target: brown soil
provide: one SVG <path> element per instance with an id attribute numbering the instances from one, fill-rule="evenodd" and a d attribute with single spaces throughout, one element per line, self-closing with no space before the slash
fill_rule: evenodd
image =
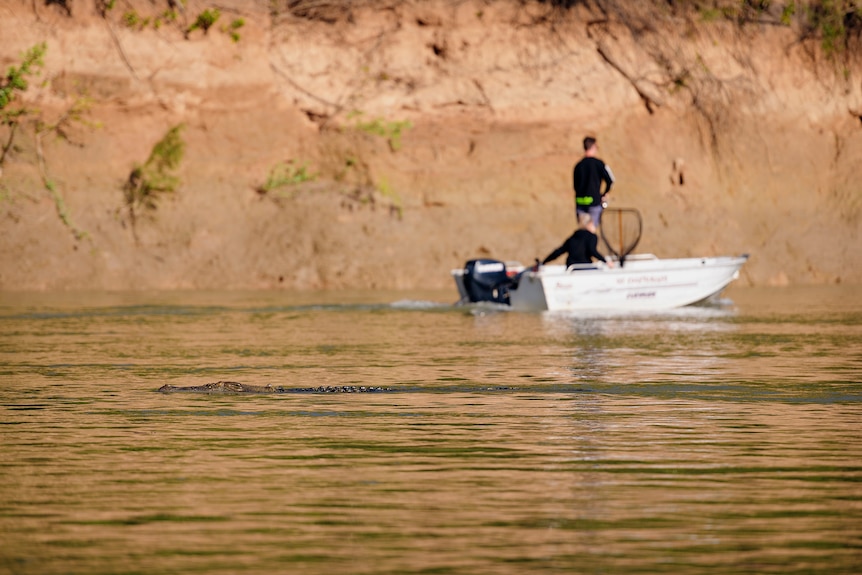
<path id="1" fill-rule="evenodd" d="M 0 66 L 18 65 L 22 51 L 47 41 L 46 66 L 22 98 L 49 125 L 79 102 L 89 103 L 81 121 L 64 123 L 66 139 L 48 131 L 41 137 L 44 176 L 53 183 L 56 196 L 43 184 L 33 123 L 20 127 L 0 175 L 0 290 L 86 289 L 449 288 L 449 270 L 478 255 L 529 262 L 548 253 L 569 234 L 574 222 L 570 174 L 585 134 L 598 136 L 601 155 L 618 177 L 611 205 L 640 209 L 646 228 L 639 250 L 669 257 L 751 253 L 741 284 L 862 283 L 862 179 L 862 49 L 827 57 L 815 41 L 801 41 L 793 27 L 711 21 L 669 12 L 665 3 L 631 3 L 639 8 L 601 11 L 588 2 L 562 11 L 554 3 L 466 0 L 354 2 L 350 9 L 328 10 L 335 2 L 306 2 L 318 12 L 267 11 L 265 2 L 220 0 L 221 19 L 208 31 L 181 32 L 207 4 L 190 0 L 177 23 L 133 29 L 121 24 L 125 12 L 155 18 L 168 2 L 120 0 L 104 19 L 84 0 L 51 3 L 7 0 L 0 8 Z M 182 122 L 186 148 L 179 189 L 132 223 L 121 190 L 134 164 L 143 162 L 167 129 Z M 313 181 L 260 193 L 272 166 L 289 159 L 317 174 Z M 398 139 L 360 126 L 377 123 L 411 122 Z M 239 42 L 232 42 L 224 25 L 242 17 Z"/>

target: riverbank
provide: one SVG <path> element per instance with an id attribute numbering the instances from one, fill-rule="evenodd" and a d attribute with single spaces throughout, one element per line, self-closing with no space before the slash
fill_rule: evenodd
<path id="1" fill-rule="evenodd" d="M 744 25 L 694 12 L 673 13 L 659 3 L 605 12 L 589 2 L 564 11 L 540 2 L 358 2 L 348 11 L 301 12 L 240 0 L 219 3 L 220 17 L 207 33 L 190 27 L 209 5 L 189 0 L 184 13 L 154 26 L 168 5 L 132 1 L 102 15 L 84 4 L 40 6 L 22 0 L 0 8 L 0 64 L 16 65 L 27 48 L 46 41 L 45 66 L 20 99 L 38 113 L 17 131 L 0 179 L 0 289 L 406 289 L 449 287 L 448 270 L 477 255 L 529 262 L 556 247 L 573 227 L 570 173 L 585 134 L 598 136 L 601 155 L 617 176 L 612 205 L 640 209 L 646 229 L 639 249 L 667 257 L 751 253 L 740 281 L 744 286 L 862 282 L 862 256 L 858 251 L 862 198 L 858 176 L 862 160 L 862 68 L 859 53 L 826 54 L 818 41 L 800 41 L 799 29 L 770 21 L 771 13 Z M 133 219 L 122 190 L 136 164 L 143 164 L 168 129 L 182 124 L 184 155 L 175 173 L 181 183 L 150 210 L 139 206 Z M 139 24 L 127 25 L 133 11 Z"/>

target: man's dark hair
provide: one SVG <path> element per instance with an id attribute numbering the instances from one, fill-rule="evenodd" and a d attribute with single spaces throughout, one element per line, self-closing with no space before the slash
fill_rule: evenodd
<path id="1" fill-rule="evenodd" d="M 596 139 L 592 137 L 585 137 L 583 141 L 584 152 L 585 151 L 589 149 L 594 145 L 596 144 Z"/>

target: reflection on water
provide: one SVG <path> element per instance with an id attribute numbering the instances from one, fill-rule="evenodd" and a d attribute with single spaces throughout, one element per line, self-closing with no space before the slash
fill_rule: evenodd
<path id="1" fill-rule="evenodd" d="M 736 289 L 723 304 L 655 314 L 523 314 L 488 308 L 453 308 L 449 293 L 332 293 L 0 294 L 0 573 L 545 573 L 858 573 L 862 564 L 862 292 L 847 286 L 775 290 Z M 386 393 L 241 395 L 159 394 L 161 384 L 196 385 L 221 380 L 296 388 L 351 385 L 391 387 Z"/>

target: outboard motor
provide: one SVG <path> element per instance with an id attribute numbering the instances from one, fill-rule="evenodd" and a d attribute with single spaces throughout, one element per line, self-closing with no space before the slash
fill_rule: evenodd
<path id="1" fill-rule="evenodd" d="M 509 291 L 512 281 L 507 272 L 505 263 L 501 261 L 488 259 L 475 259 L 467 262 L 464 269 L 463 282 L 470 302 L 491 302 L 509 304 Z"/>

